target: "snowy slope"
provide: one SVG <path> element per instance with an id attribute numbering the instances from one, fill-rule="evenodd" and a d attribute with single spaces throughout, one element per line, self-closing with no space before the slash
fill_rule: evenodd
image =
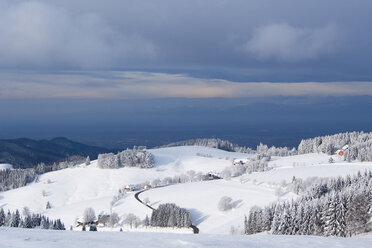
<path id="1" fill-rule="evenodd" d="M 0 164 L 0 170 L 13 169 L 13 166 L 10 164 Z"/>
<path id="2" fill-rule="evenodd" d="M 191 210 L 193 222 L 197 224 L 201 233 L 218 233 L 225 234 L 229 233 L 231 226 L 238 228 L 242 228 L 243 218 L 249 211 L 252 206 L 265 206 L 277 200 L 281 200 L 290 199 L 297 196 L 291 192 L 286 192 L 286 188 L 283 186 L 283 194 L 279 199 L 275 192 L 280 186 L 284 180 L 287 183 L 291 182 L 293 176 L 304 179 L 315 176 L 320 177 L 334 177 L 355 174 L 359 171 L 363 172 L 372 169 L 372 163 L 345 163 L 340 161 L 330 164 L 327 162 L 330 156 L 323 154 L 307 154 L 281 158 L 277 158 L 269 164 L 272 165 L 275 163 L 274 168 L 270 171 L 248 174 L 229 180 L 220 180 L 182 184 L 175 185 L 170 187 L 158 188 L 147 191 L 141 194 L 142 200 L 146 197 L 150 199 L 150 202 L 154 202 L 153 207 L 157 207 L 160 203 L 172 202 Z M 232 211 L 222 212 L 217 209 L 218 201 L 224 196 L 230 196 L 237 205 Z"/>
<path id="3" fill-rule="evenodd" d="M 295 248 L 299 247 L 306 248 L 327 248 L 331 247 L 346 248 L 367 248 L 371 247 L 372 241 L 372 237 L 336 238 L 331 238 L 308 236 L 294 236 L 264 235 L 264 234 L 245 236 L 245 235 L 234 236 L 218 235 L 199 235 L 151 233 L 89 232 L 56 231 L 32 229 L 0 228 L 1 248 L 22 248 L 26 247 L 33 248 L 85 248 L 100 247 L 111 248 L 132 247 L 130 248 L 143 247 L 161 248 L 170 247 L 205 248 L 209 247 L 222 248 L 228 247 L 235 248 L 240 247 L 263 248 Z"/>
<path id="4" fill-rule="evenodd" d="M 126 214 L 133 213 L 143 219 L 146 215 L 151 216 L 151 211 L 136 200 L 133 193 L 129 193 L 111 208 L 110 203 L 113 197 L 117 194 L 118 190 L 128 184 L 142 183 L 157 178 L 163 178 L 183 174 L 190 170 L 206 173 L 211 171 L 220 172 L 232 163 L 233 158 L 243 159 L 253 155 L 227 152 L 221 150 L 203 147 L 172 147 L 149 150 L 155 157 L 155 167 L 150 169 L 129 168 L 113 169 L 99 169 L 95 160 L 88 166 L 82 165 L 76 168 L 57 171 L 44 174 L 40 177 L 39 182 L 17 189 L 0 193 L 0 207 L 7 209 L 20 209 L 27 205 L 34 212 L 44 214 L 53 218 L 61 218 L 67 227 L 75 223 L 75 219 L 81 217 L 85 208 L 90 207 L 95 209 L 96 214 L 115 212 L 122 217 Z M 269 164 L 274 168 L 270 171 L 248 174 L 229 180 L 220 180 L 180 184 L 152 189 L 141 194 L 140 198 L 149 198 L 151 203 L 156 208 L 160 203 L 173 202 L 190 210 L 192 214 L 192 220 L 200 229 L 200 233 L 229 233 L 231 226 L 241 227 L 244 217 L 252 206 L 256 205 L 263 206 L 279 199 L 276 191 L 284 179 L 288 184 L 293 177 L 304 178 L 316 176 L 321 177 L 327 177 L 344 176 L 366 170 L 372 169 L 372 163 L 361 163 L 357 162 L 349 163 L 342 162 L 340 158 L 334 157 L 335 163 L 328 164 L 329 156 L 324 154 L 308 154 L 281 158 L 275 156 Z M 223 213 L 217 209 L 217 204 L 222 196 L 231 196 L 236 206 L 233 210 Z M 283 187 L 283 195 L 279 196 L 281 200 L 297 197 L 294 193 L 287 193 Z M 52 208 L 47 210 L 45 208 L 47 201 L 51 202 Z"/>
<path id="5" fill-rule="evenodd" d="M 161 203 L 173 202 L 190 210 L 193 223 L 197 224 L 201 233 L 211 233 L 228 234 L 232 225 L 238 228 L 242 229 L 242 224 L 245 216 L 253 205 L 264 206 L 278 199 L 275 195 L 275 188 L 265 187 L 251 183 L 242 183 L 235 179 L 227 181 L 225 180 L 219 180 L 181 184 L 176 185 L 169 187 L 158 188 L 147 191 L 141 194 L 141 198 L 148 197 L 151 202 L 155 202 L 152 206 L 156 208 Z M 233 203 L 236 207 L 230 211 L 224 212 L 219 211 L 217 207 L 219 200 L 224 196 L 232 197 Z M 287 199 L 296 196 L 290 193 L 281 198 Z"/>
<path id="6" fill-rule="evenodd" d="M 152 150 L 148 150 L 155 155 L 155 167 L 150 169 L 129 168 L 113 169 L 101 169 L 97 167 L 97 161 L 93 161 L 89 166 L 82 165 L 76 168 L 70 168 L 41 175 L 38 182 L 24 187 L 13 190 L 0 193 L 0 207 L 7 209 L 20 209 L 27 205 L 33 212 L 41 213 L 54 218 L 61 218 L 68 226 L 73 224 L 76 218 L 80 217 L 86 207 L 90 207 L 94 208 L 97 214 L 111 212 L 110 205 L 111 200 L 117 193 L 120 188 L 124 188 L 128 184 L 134 184 L 152 180 L 156 178 L 164 178 L 170 176 L 179 175 L 190 170 L 206 173 L 210 171 L 222 171 L 225 167 L 230 165 L 231 161 L 226 159 L 226 157 L 235 158 L 242 158 L 247 157 L 247 154 L 232 153 L 211 148 L 201 147 L 178 147 L 176 148 L 165 148 Z M 134 213 L 140 216 L 152 215 L 149 210 L 135 201 L 131 193 L 126 196 L 134 201 L 128 202 L 124 205 L 119 203 L 114 206 L 114 211 L 120 214 Z M 48 210 L 44 209 L 48 201 L 52 204 L 52 208 Z M 212 157 L 203 157 L 196 154 L 208 155 Z"/>

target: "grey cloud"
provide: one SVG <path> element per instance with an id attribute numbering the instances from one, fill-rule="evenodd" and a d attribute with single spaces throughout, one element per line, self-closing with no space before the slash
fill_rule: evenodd
<path id="1" fill-rule="evenodd" d="M 0 32 L 1 36 L 0 43 L 0 65 L 4 67 L 49 67 L 62 66 L 74 68 L 96 68 L 109 67 L 115 65 L 118 61 L 127 60 L 144 57 L 148 58 L 154 55 L 155 49 L 152 43 L 137 34 L 127 34 L 117 31 L 112 27 L 100 16 L 94 13 L 82 13 L 78 15 L 73 15 L 65 9 L 55 7 L 39 2 L 22 2 L 17 4 L 3 5 L 0 11 Z"/>
<path id="2" fill-rule="evenodd" d="M 30 98 L 34 99 L 47 98 L 83 98 L 90 99 L 94 98 L 113 99 L 136 99 L 159 98 L 214 98 L 218 97 L 225 98 L 289 96 L 360 96 L 365 95 L 372 96 L 372 82 L 297 82 L 293 83 L 281 82 L 274 83 L 270 82 L 249 82 L 239 83 L 231 81 L 215 79 L 198 78 L 180 74 L 153 73 L 126 71 L 128 72 L 106 71 L 99 76 L 95 73 L 76 74 L 65 72 L 61 74 L 36 74 L 38 73 L 26 74 L 21 78 L 17 73 L 0 73 L 0 77 L 7 83 L 0 82 L 0 91 L 6 92 L 1 98 L 15 99 Z"/>
<path id="3" fill-rule="evenodd" d="M 256 30 L 255 31 L 252 38 L 246 43 L 245 47 L 246 51 L 261 59 L 272 59 L 272 58 L 289 61 L 295 61 L 303 59 L 315 59 L 322 55 L 334 51 L 337 38 L 337 28 L 333 25 L 330 24 L 320 28 L 299 28 L 291 26 L 285 23 L 281 24 L 274 24 L 261 27 Z"/>
<path id="4" fill-rule="evenodd" d="M 63 0 L 39 0 L 35 1 L 15 0 L 0 0 L 0 69 L 36 69 L 52 71 L 78 70 L 82 68 L 105 70 L 130 70 L 171 73 L 183 73 L 198 77 L 218 78 L 245 81 L 372 81 L 372 73 L 367 65 L 372 64 L 372 35 L 370 31 L 372 0 L 360 0 L 357 4 L 348 0 L 311 1 L 303 0 L 202 0 L 145 0 L 141 1 L 125 0 Z M 279 31 L 287 35 L 276 35 Z"/>

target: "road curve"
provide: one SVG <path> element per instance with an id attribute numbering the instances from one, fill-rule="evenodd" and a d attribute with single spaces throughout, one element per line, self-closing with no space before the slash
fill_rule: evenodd
<path id="1" fill-rule="evenodd" d="M 143 202 L 139 197 L 140 194 L 148 190 L 146 189 L 144 190 L 139 191 L 134 194 L 135 199 L 138 201 L 142 204 L 151 209 L 152 210 L 156 210 L 153 207 Z M 195 225 L 191 224 L 190 227 L 191 228 L 193 229 L 193 233 L 196 234 L 200 233 L 199 232 L 199 228 Z"/>
<path id="2" fill-rule="evenodd" d="M 139 194 L 140 194 L 148 190 L 146 189 L 141 191 L 140 191 L 136 193 L 135 194 L 134 196 L 136 200 L 140 202 L 140 203 L 153 210 L 155 210 L 153 207 L 148 205 L 141 200 L 140 201 Z"/>

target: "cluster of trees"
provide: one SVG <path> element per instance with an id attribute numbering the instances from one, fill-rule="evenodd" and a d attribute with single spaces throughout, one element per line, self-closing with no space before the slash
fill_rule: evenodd
<path id="1" fill-rule="evenodd" d="M 34 181 L 38 176 L 34 169 L 16 169 L 14 170 L 8 169 L 4 170 L 0 170 L 0 192 L 17 188 L 22 187 Z"/>
<path id="2" fill-rule="evenodd" d="M 288 190 L 298 195 L 311 195 L 316 194 L 313 198 L 317 197 L 318 198 L 326 193 L 330 192 L 332 190 L 336 190 L 337 185 L 342 185 L 342 178 L 329 178 L 311 177 L 304 179 L 293 177 L 291 183 L 287 186 Z M 350 180 L 350 176 L 348 176 L 346 180 Z"/>
<path id="3" fill-rule="evenodd" d="M 39 214 L 30 214 L 28 208 L 24 208 L 22 215 L 20 214 L 19 210 L 12 212 L 8 211 L 6 214 L 2 208 L 0 210 L 0 226 L 27 228 L 50 229 L 57 230 L 65 230 L 65 226 L 60 219 L 55 220 L 51 220 L 47 217 Z"/>
<path id="4" fill-rule="evenodd" d="M 350 161 L 357 159 L 361 161 L 372 161 L 372 132 L 368 133 L 360 132 L 348 132 L 332 135 L 312 138 L 310 139 L 305 139 L 301 141 L 298 147 L 298 153 L 300 154 L 321 152 L 326 153 L 330 155 L 335 153 L 339 149 L 347 145 L 349 146 L 344 155 L 345 160 Z"/>
<path id="5" fill-rule="evenodd" d="M 245 173 L 247 173 L 249 174 L 253 172 L 260 172 L 267 171 L 272 169 L 273 168 L 269 167 L 268 162 L 270 161 L 271 157 L 272 156 L 259 155 L 261 154 L 259 154 L 256 159 L 253 159 L 249 161 L 244 165 L 246 169 L 245 168 Z"/>
<path id="6" fill-rule="evenodd" d="M 267 171 L 272 169 L 273 168 L 269 167 L 268 162 L 271 160 L 270 156 L 261 155 L 259 154 L 256 159 L 252 159 L 248 161 L 244 164 L 234 164 L 230 166 L 225 168 L 221 173 L 221 177 L 225 179 L 231 178 L 232 177 L 236 177 L 244 174 L 247 173 L 249 174 L 253 172 L 260 172 Z"/>
<path id="7" fill-rule="evenodd" d="M 183 208 L 178 207 L 176 204 L 172 203 L 165 203 L 167 204 L 163 204 L 159 205 L 158 209 L 154 210 L 153 211 L 151 217 L 151 226 L 158 227 L 175 227 L 179 228 L 186 227 L 190 227 L 191 223 L 190 212 Z"/>
<path id="8" fill-rule="evenodd" d="M 129 213 L 123 216 L 122 220 L 118 214 L 114 212 L 110 214 L 103 214 L 99 215 L 97 220 L 94 209 L 90 208 L 86 208 L 83 213 L 82 219 L 76 221 L 77 225 L 81 221 L 83 231 L 86 231 L 88 226 L 90 231 L 97 231 L 97 227 L 94 222 L 98 220 L 98 224 L 108 227 L 114 227 L 119 224 L 123 224 L 127 225 L 131 228 L 136 228 L 141 225 L 146 227 L 150 225 L 150 221 L 148 215 L 143 221 L 139 217 L 132 213 Z"/>
<path id="9" fill-rule="evenodd" d="M 124 167 L 152 168 L 155 162 L 154 157 L 151 153 L 147 152 L 143 147 L 135 147 L 132 149 L 128 149 L 123 151 L 116 154 L 111 153 L 101 154 L 98 157 L 98 167 L 104 169 L 108 168 L 112 169 Z"/>
<path id="10" fill-rule="evenodd" d="M 261 142 L 256 151 L 253 149 L 243 146 L 244 147 L 231 143 L 230 141 L 214 138 L 206 139 L 192 139 L 184 141 L 176 142 L 163 146 L 162 147 L 186 146 L 199 146 L 215 148 L 231 152 L 236 152 L 252 154 L 255 153 L 263 154 L 267 156 L 288 156 L 297 154 L 297 150 L 295 148 L 281 147 L 277 147 L 273 146 L 269 148 L 267 145 L 263 145 Z"/>
<path id="11" fill-rule="evenodd" d="M 126 215 L 124 219 L 124 223 L 127 225 L 129 225 L 131 229 L 133 228 L 137 228 L 141 223 L 141 221 L 139 217 L 132 213 L 130 213 Z M 146 218 L 148 219 L 147 215 Z"/>
<path id="12" fill-rule="evenodd" d="M 256 152 L 257 151 L 258 154 L 263 155 L 267 157 L 274 156 L 279 156 L 283 157 L 286 156 L 290 156 L 297 155 L 297 151 L 295 148 L 281 147 L 277 147 L 273 146 L 269 147 L 268 146 L 261 143 L 257 146 Z"/>
<path id="13" fill-rule="evenodd" d="M 98 216 L 98 222 L 104 226 L 113 227 L 114 227 L 119 223 L 120 219 L 119 215 L 117 213 L 113 212 L 113 213 L 109 215 L 105 215 L 103 214 Z"/>
<path id="14" fill-rule="evenodd" d="M 201 138 L 197 139 L 193 139 L 182 141 L 171 143 L 161 147 L 165 147 L 186 146 L 201 146 L 206 147 L 215 148 L 227 151 L 234 152 L 250 153 L 254 153 L 255 151 L 250 148 L 242 147 L 232 143 L 229 141 L 216 138 Z"/>
<path id="15" fill-rule="evenodd" d="M 347 237 L 370 231 L 372 229 L 370 220 L 372 216 L 372 171 L 363 174 L 359 173 L 353 177 L 340 178 L 327 180 L 314 184 L 307 189 L 299 199 L 289 202 L 279 203 L 273 204 L 264 208 L 255 207 L 251 209 L 249 216 L 245 218 L 245 234 L 251 234 L 265 231 L 269 231 L 273 234 L 290 235 L 308 235 L 331 236 Z"/>

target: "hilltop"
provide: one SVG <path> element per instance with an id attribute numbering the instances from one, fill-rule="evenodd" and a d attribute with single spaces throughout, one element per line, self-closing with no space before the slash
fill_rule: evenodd
<path id="1" fill-rule="evenodd" d="M 101 153 L 109 152 L 109 149 L 86 145 L 81 143 L 75 142 L 63 137 L 60 137 L 49 140 L 35 140 L 26 138 L 12 139 L 0 140 L 0 164 L 11 164 L 15 168 L 28 168 L 36 166 L 39 163 L 52 163 L 66 158 L 72 156 L 89 156 L 92 158 L 96 158 Z"/>

